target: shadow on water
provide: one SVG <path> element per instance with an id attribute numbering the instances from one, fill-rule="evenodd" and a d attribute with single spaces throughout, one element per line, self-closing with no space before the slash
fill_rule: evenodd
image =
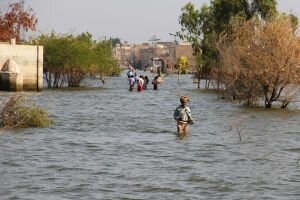
<path id="1" fill-rule="evenodd" d="M 0 135 L 0 179 L 1 183 L 0 190 L 1 199 L 61 199 L 279 199 L 297 199 L 299 195 L 300 166 L 299 162 L 300 156 L 299 146 L 300 140 L 299 111 L 273 109 L 268 111 L 260 108 L 250 109 L 235 103 L 219 100 L 214 93 L 196 89 L 189 75 L 182 75 L 179 86 L 176 75 L 168 75 L 159 86 L 158 91 L 154 91 L 150 83 L 147 90 L 140 92 L 129 92 L 125 73 L 120 77 L 113 77 L 106 80 L 106 84 L 102 85 L 95 81 L 87 82 L 88 88 L 50 90 L 46 89 L 40 93 L 25 93 L 28 97 L 37 101 L 39 105 L 47 109 L 56 122 L 53 126 L 43 129 L 20 129 L 13 133 Z M 191 98 L 190 106 L 196 123 L 191 127 L 188 136 L 181 138 L 176 135 L 176 124 L 173 118 L 173 111 L 178 104 L 180 95 L 187 95 Z M 155 75 L 147 73 L 151 80 Z M 2 93 L 5 97 L 9 93 Z"/>

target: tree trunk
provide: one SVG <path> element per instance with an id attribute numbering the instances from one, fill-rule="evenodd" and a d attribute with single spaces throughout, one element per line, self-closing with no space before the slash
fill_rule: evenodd
<path id="1" fill-rule="evenodd" d="M 271 108 L 272 106 L 272 102 L 269 100 L 270 101 L 266 100 L 265 101 L 265 108 Z"/>
<path id="2" fill-rule="evenodd" d="M 282 102 L 281 108 L 284 109 L 287 107 L 290 102 Z"/>

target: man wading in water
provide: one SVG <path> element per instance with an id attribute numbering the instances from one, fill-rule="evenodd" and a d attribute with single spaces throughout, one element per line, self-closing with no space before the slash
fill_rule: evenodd
<path id="1" fill-rule="evenodd" d="M 188 132 L 188 125 L 191 124 L 191 125 L 194 124 L 191 114 L 191 110 L 190 109 L 187 105 L 189 101 L 189 98 L 186 96 L 181 96 L 180 100 L 181 104 L 181 105 L 176 108 L 174 112 L 174 118 L 177 122 L 177 134 L 180 136 L 186 136 Z"/>

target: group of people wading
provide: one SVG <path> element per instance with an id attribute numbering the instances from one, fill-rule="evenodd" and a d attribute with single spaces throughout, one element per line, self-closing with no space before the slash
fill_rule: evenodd
<path id="1" fill-rule="evenodd" d="M 194 124 L 194 121 L 192 117 L 191 111 L 188 105 L 189 101 L 190 101 L 188 96 L 181 96 L 180 99 L 180 105 L 175 108 L 173 116 L 177 124 L 177 132 L 178 136 L 186 136 L 188 133 L 188 126 Z M 138 76 L 135 70 L 131 67 L 127 73 L 127 75 L 129 82 L 129 91 L 133 91 L 136 83 L 137 87 L 137 91 L 140 92 L 144 89 L 147 89 L 147 86 L 149 82 L 149 80 L 148 76 L 144 76 L 142 75 Z M 158 74 L 154 79 L 152 82 L 154 91 L 155 90 L 157 90 L 158 84 L 162 81 L 160 69 L 158 67 Z"/>
<path id="2" fill-rule="evenodd" d="M 131 67 L 129 71 L 128 70 L 127 75 L 129 83 L 129 91 L 134 91 L 134 88 L 136 84 L 137 86 L 137 91 L 140 92 L 143 90 L 147 89 L 147 87 L 150 81 L 149 80 L 148 76 L 144 76 L 142 75 L 138 76 L 135 70 Z M 155 90 L 159 89 L 158 88 L 158 84 L 159 84 L 161 79 L 159 75 L 157 75 L 152 82 L 153 88 Z"/>

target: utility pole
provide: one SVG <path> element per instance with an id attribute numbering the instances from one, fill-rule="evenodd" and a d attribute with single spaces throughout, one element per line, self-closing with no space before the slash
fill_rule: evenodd
<path id="1" fill-rule="evenodd" d="M 178 44 L 177 37 L 179 37 L 175 34 L 171 33 L 169 33 L 169 35 L 174 36 L 174 42 L 177 46 Z"/>
<path id="2" fill-rule="evenodd" d="M 155 36 L 157 35 L 153 35 L 148 41 L 150 41 L 152 44 L 153 53 L 153 57 L 157 56 L 156 55 L 156 51 L 155 53 L 156 49 L 156 42 L 160 40 L 160 39 Z"/>
<path id="3" fill-rule="evenodd" d="M 20 1 L 21 5 L 22 11 L 24 11 L 24 0 L 22 0 Z"/>

